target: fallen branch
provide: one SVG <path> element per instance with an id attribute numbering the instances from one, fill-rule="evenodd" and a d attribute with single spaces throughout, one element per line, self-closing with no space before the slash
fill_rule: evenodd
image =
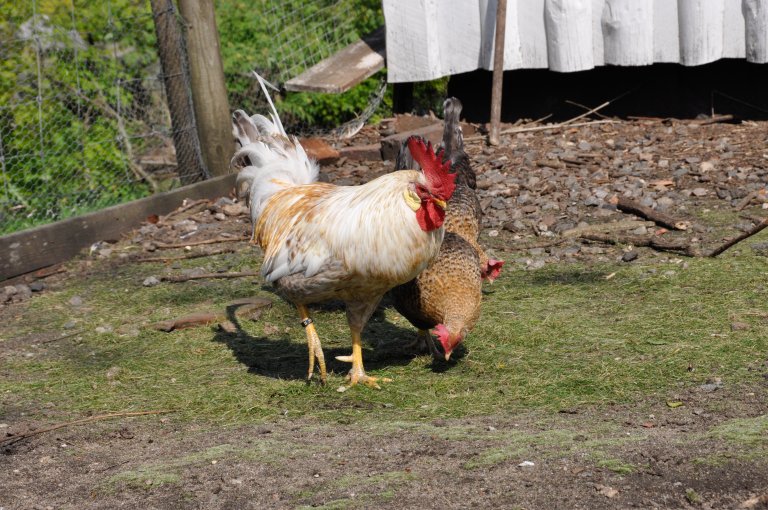
<path id="1" fill-rule="evenodd" d="M 500 135 L 539 131 L 554 130 L 565 128 L 589 126 L 601 124 L 607 124 L 621 122 L 613 119 L 605 119 L 603 120 L 598 120 L 571 124 L 567 124 L 568 120 L 562 123 L 528 127 L 514 128 L 510 128 L 500 131 Z M 479 135 L 474 136 L 463 139 L 466 142 L 475 142 L 481 140 L 485 140 L 485 136 Z"/>
<path id="2" fill-rule="evenodd" d="M 707 254 L 707 257 L 716 257 L 736 244 L 754 235 L 768 227 L 768 218 L 766 218 L 749 231 L 742 234 L 725 243 L 721 246 L 713 250 Z"/>
<path id="3" fill-rule="evenodd" d="M 735 207 L 736 211 L 741 211 L 749 205 L 751 201 L 758 196 L 758 191 L 752 191 L 746 195 Z"/>
<path id="4" fill-rule="evenodd" d="M 609 102 L 605 103 L 599 107 L 593 110 L 592 111 L 589 107 L 571 100 L 565 100 L 565 103 L 573 105 L 588 111 L 588 113 L 595 113 L 599 117 L 603 119 L 607 119 L 608 117 L 602 114 L 596 112 L 611 103 Z"/>
<path id="5" fill-rule="evenodd" d="M 572 228 L 561 233 L 562 236 L 568 238 L 578 237 L 585 234 L 594 233 L 602 233 L 634 229 L 641 227 L 646 227 L 654 225 L 654 222 L 635 220 L 624 220 L 615 222 L 595 224 Z"/>
<path id="6" fill-rule="evenodd" d="M 84 333 L 85 330 L 79 330 L 74 332 L 50 339 L 39 342 L 41 344 L 46 344 L 55 342 L 59 341 L 76 336 L 80 334 Z"/>
<path id="7" fill-rule="evenodd" d="M 702 126 L 716 123 L 725 122 L 733 120 L 733 115 L 729 114 L 722 115 L 714 115 L 711 117 L 706 119 L 700 120 L 691 121 L 688 125 L 695 126 Z"/>
<path id="8" fill-rule="evenodd" d="M 158 322 L 150 325 L 151 328 L 161 331 L 166 332 L 195 327 L 209 325 L 218 322 L 226 321 L 228 317 L 227 312 L 203 312 L 195 313 L 182 317 Z M 255 297 L 237 300 L 229 304 L 226 308 L 236 307 L 235 315 L 244 315 L 272 305 L 271 299 Z"/>
<path id="9" fill-rule="evenodd" d="M 661 251 L 673 252 L 692 257 L 700 256 L 699 250 L 688 242 L 675 242 L 657 239 L 653 237 L 625 235 L 621 236 L 617 235 L 590 233 L 580 235 L 580 238 L 584 240 L 616 245 L 617 244 L 623 244 L 641 247 L 649 247 L 656 250 Z"/>
<path id="10" fill-rule="evenodd" d="M 595 108 L 589 110 L 573 118 L 563 122 L 562 125 L 569 125 L 573 123 L 578 120 L 597 112 L 607 106 L 612 102 L 607 101 Z"/>
<path id="11" fill-rule="evenodd" d="M 185 243 L 176 243 L 172 244 L 158 243 L 155 244 L 156 248 L 161 249 L 172 249 L 185 248 L 189 246 L 195 246 L 219 243 L 246 241 L 252 237 L 248 235 L 246 236 L 228 238 L 219 238 L 196 241 Z"/>
<path id="12" fill-rule="evenodd" d="M 186 255 L 162 257 L 148 257 L 135 259 L 135 262 L 166 262 L 199 258 L 206 257 L 235 252 L 235 248 L 224 248 L 207 252 L 203 252 L 191 253 Z"/>
<path id="13" fill-rule="evenodd" d="M 259 276 L 260 272 L 240 272 L 236 273 L 207 273 L 195 275 L 179 276 L 163 276 L 159 279 L 166 282 L 179 283 L 193 280 L 208 279 L 217 279 L 238 278 Z"/>
<path id="14" fill-rule="evenodd" d="M 158 223 L 166 222 L 168 219 L 183 213 L 201 204 L 206 204 L 211 202 L 207 199 L 200 199 L 186 204 L 169 213 L 160 219 Z"/>
<path id="15" fill-rule="evenodd" d="M 0 440 L 0 447 L 6 447 L 33 436 L 63 428 L 75 425 L 79 425 L 113 418 L 163 414 L 170 413 L 170 410 L 155 410 L 153 411 L 123 412 L 106 414 L 93 416 L 68 422 L 63 422 L 47 427 L 19 434 Z"/>
<path id="16" fill-rule="evenodd" d="M 624 197 L 619 197 L 617 205 L 618 210 L 626 213 L 630 213 L 648 220 L 652 221 L 658 225 L 669 229 L 678 230 L 687 230 L 690 226 L 689 222 L 676 219 L 666 214 L 643 205 L 631 199 Z"/>

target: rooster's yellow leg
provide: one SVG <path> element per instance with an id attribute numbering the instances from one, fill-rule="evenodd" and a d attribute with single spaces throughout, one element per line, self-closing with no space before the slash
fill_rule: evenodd
<path id="1" fill-rule="evenodd" d="M 307 379 L 308 384 L 311 380 L 313 375 L 316 359 L 320 370 L 320 380 L 321 384 L 326 384 L 326 366 L 320 340 L 315 328 L 308 313 L 307 305 L 296 305 L 307 336 L 307 340 L 309 356 L 309 363 Z"/>
<path id="2" fill-rule="evenodd" d="M 337 356 L 336 359 L 340 361 L 352 363 L 352 367 L 347 378 L 352 386 L 361 383 L 373 388 L 380 389 L 378 382 L 391 382 L 392 380 L 388 378 L 379 378 L 366 375 L 363 367 L 361 334 L 360 331 L 352 329 L 352 352 L 351 356 Z"/>

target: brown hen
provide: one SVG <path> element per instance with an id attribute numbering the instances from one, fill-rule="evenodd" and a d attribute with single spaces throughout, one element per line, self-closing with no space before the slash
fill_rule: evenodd
<path id="1" fill-rule="evenodd" d="M 441 357 L 428 331 L 432 328 L 443 348 L 443 355 L 447 361 L 456 346 L 461 343 L 476 323 L 480 314 L 482 278 L 492 280 L 500 272 L 503 262 L 488 257 L 478 243 L 482 210 L 474 189 L 476 177 L 463 147 L 463 141 L 459 118 L 461 104 L 455 97 L 445 100 L 445 124 L 443 136 L 443 159 L 451 161 L 451 168 L 456 172 L 455 189 L 447 207 L 445 221 L 446 234 L 437 258 L 416 278 L 391 290 L 390 294 L 398 311 L 419 329 L 419 344 L 425 342 L 431 349 L 433 356 Z M 397 169 L 413 167 L 414 163 L 408 149 L 405 145 L 398 156 Z"/>

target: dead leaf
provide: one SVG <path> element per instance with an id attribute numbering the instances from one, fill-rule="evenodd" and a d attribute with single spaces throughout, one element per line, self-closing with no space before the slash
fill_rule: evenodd
<path id="1" fill-rule="evenodd" d="M 668 407 L 672 408 L 676 408 L 684 406 L 684 403 L 680 401 L 667 401 L 666 403 Z"/>
<path id="2" fill-rule="evenodd" d="M 657 191 L 665 191 L 667 187 L 674 187 L 675 185 L 674 181 L 670 179 L 660 179 L 654 180 L 649 182 L 650 185 L 655 187 Z"/>
<path id="3" fill-rule="evenodd" d="M 599 494 L 603 495 L 609 498 L 612 498 L 618 495 L 619 491 L 611 487 L 600 484 L 595 484 L 595 488 Z"/>

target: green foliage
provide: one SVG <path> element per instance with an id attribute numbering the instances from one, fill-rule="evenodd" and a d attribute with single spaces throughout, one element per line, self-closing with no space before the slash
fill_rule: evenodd
<path id="1" fill-rule="evenodd" d="M 147 185 L 133 182 L 118 128 L 116 110 L 129 120 L 138 103 L 147 99 L 140 79 L 150 74 L 149 67 L 157 60 L 151 14 L 146 2 L 119 0 L 74 9 L 70 2 L 36 1 L 36 13 L 28 2 L 8 3 L 2 7 L 7 21 L 2 27 L 2 40 L 8 45 L 3 48 L 0 70 L 0 131 L 2 143 L 3 165 L 0 183 L 0 234 L 42 222 L 63 218 L 144 195 L 150 190 Z M 140 149 L 142 140 L 133 143 Z"/>
<path id="2" fill-rule="evenodd" d="M 151 193 L 150 185 L 132 173 L 129 155 L 135 159 L 166 138 L 149 136 L 157 130 L 168 130 L 168 114 L 163 95 L 153 18 L 149 3 L 144 0 L 117 0 L 89 3 L 54 0 L 39 0 L 34 3 L 0 1 L 5 21 L 0 27 L 0 229 L 1 234 L 93 210 Z M 250 71 L 254 70 L 279 85 L 384 23 L 380 0 L 257 0 L 217 0 L 215 7 L 230 107 L 253 112 L 266 110 L 266 102 Z M 385 73 L 381 72 L 343 94 L 275 93 L 274 98 L 286 128 L 296 132 L 335 128 L 359 115 L 369 104 Z M 441 114 L 446 79 L 415 85 L 416 112 Z M 391 112 L 392 95 L 388 89 L 377 113 Z"/>

